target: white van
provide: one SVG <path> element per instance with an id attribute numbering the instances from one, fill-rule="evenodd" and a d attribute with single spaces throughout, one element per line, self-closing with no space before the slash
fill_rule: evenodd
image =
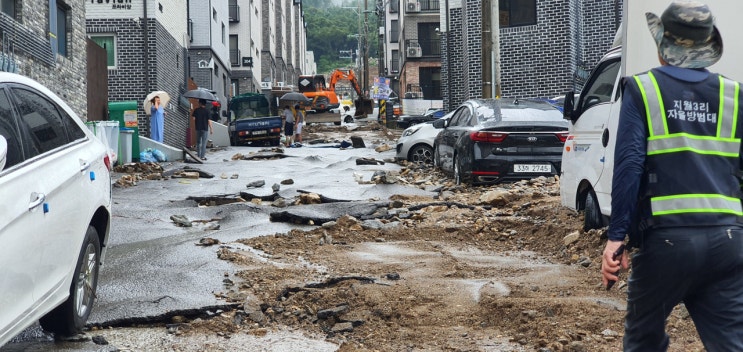
<path id="1" fill-rule="evenodd" d="M 621 102 L 620 77 L 641 73 L 659 65 L 655 43 L 648 30 L 645 13 L 649 11 L 660 16 L 669 4 L 670 0 L 656 0 L 634 1 L 624 0 L 620 42 L 630 44 L 616 46 L 608 51 L 593 70 L 579 95 L 572 92 L 567 92 L 564 108 L 564 117 L 572 122 L 571 132 L 566 141 L 563 150 L 560 184 L 561 204 L 576 210 L 585 210 L 584 230 L 606 226 L 611 212 L 611 191 L 614 160 L 615 139 Z M 724 0 L 700 0 L 707 4 L 714 15 L 723 40 L 723 55 L 720 61 L 708 69 L 713 72 L 719 72 L 732 79 L 743 81 L 743 45 L 736 40 L 741 28 L 739 14 L 743 13 L 743 2 Z"/>

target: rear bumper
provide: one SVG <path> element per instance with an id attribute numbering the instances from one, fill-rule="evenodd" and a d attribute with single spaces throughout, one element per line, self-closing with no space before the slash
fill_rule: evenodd
<path id="1" fill-rule="evenodd" d="M 541 156 L 537 158 L 532 156 L 512 157 L 505 158 L 492 156 L 488 158 L 474 160 L 471 171 L 465 171 L 473 183 L 496 183 L 504 181 L 515 181 L 534 178 L 542 176 L 551 177 L 560 174 L 561 168 L 561 156 Z M 516 172 L 515 165 L 549 165 L 550 171 Z"/>

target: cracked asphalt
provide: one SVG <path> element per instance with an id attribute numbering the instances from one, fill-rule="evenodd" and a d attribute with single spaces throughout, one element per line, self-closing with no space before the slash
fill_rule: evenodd
<path id="1" fill-rule="evenodd" d="M 366 148 L 335 149 L 332 144 L 309 145 L 299 148 L 285 148 L 283 158 L 232 159 L 238 153 L 245 155 L 264 149 L 256 147 L 230 147 L 214 149 L 207 154 L 208 160 L 202 165 L 180 161 L 161 163 L 166 172 L 188 166 L 213 174 L 213 178 L 173 178 L 161 180 L 141 180 L 131 187 L 115 187 L 113 191 L 113 215 L 108 252 L 99 280 L 96 304 L 88 324 L 99 327 L 121 327 L 144 323 L 163 322 L 177 315 L 215 314 L 226 303 L 217 299 L 213 293 L 222 290 L 224 277 L 234 272 L 235 268 L 228 262 L 216 259 L 218 247 L 198 246 L 200 239 L 217 235 L 223 243 L 252 237 L 285 232 L 295 228 L 310 229 L 309 219 L 316 224 L 350 213 L 360 218 L 387 204 L 383 201 L 393 194 L 432 195 L 434 191 L 394 184 L 376 184 L 368 182 L 377 171 L 398 171 L 400 166 L 390 161 L 380 165 L 357 165 L 356 158 L 369 158 L 391 161 L 394 157 L 394 149 L 379 153 L 373 148 L 381 143 L 393 146 L 394 141 L 376 141 L 365 138 Z M 279 185 L 278 195 L 291 203 L 302 192 L 318 193 L 325 199 L 342 200 L 346 202 L 293 206 L 278 209 L 268 201 L 231 203 L 211 206 L 201 205 L 188 197 L 233 197 L 245 192 L 262 197 L 273 195 L 272 185 Z M 103 347 L 89 343 L 56 343 L 37 326 L 28 329 L 0 351 L 101 351 Z M 170 218 L 174 215 L 183 215 L 193 223 L 191 227 L 177 226 Z M 246 188 L 247 183 L 264 180 L 266 185 L 256 188 Z M 112 176 L 114 181 L 124 175 L 115 172 Z M 281 184 L 288 179 L 294 180 L 292 184 Z"/>

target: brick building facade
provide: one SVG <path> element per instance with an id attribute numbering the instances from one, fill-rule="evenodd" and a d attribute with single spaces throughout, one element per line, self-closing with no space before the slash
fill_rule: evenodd
<path id="1" fill-rule="evenodd" d="M 36 80 L 61 97 L 83 120 L 87 120 L 87 83 L 86 79 L 87 69 L 85 25 L 85 5 L 79 1 L 55 1 L 23 0 L 14 2 L 13 13 L 0 12 L 0 34 L 3 38 L 1 48 L 2 63 L 0 70 L 18 73 Z M 59 14 L 58 7 L 64 12 L 67 32 L 65 36 L 66 44 L 62 50 L 54 52 L 49 34 L 50 18 Z"/>
<path id="2" fill-rule="evenodd" d="M 149 137 L 150 130 L 149 117 L 144 113 L 143 102 L 149 92 L 160 90 L 167 92 L 171 98 L 169 105 L 165 107 L 164 132 L 164 143 L 176 147 L 186 146 L 186 132 L 189 125 L 189 105 L 178 98 L 186 91 L 187 70 L 187 53 L 183 43 L 183 38 L 176 38 L 173 34 L 179 16 L 186 24 L 185 11 L 172 0 L 161 2 L 157 8 L 152 1 L 145 12 L 143 1 L 130 0 L 128 8 L 113 8 L 111 4 L 88 3 L 86 31 L 90 37 L 105 36 L 113 38 L 115 58 L 113 65 L 109 64 L 108 77 L 108 90 L 109 102 L 136 101 L 138 108 L 138 127 L 140 136 Z"/>
<path id="3" fill-rule="evenodd" d="M 501 95 L 505 97 L 554 97 L 583 84 L 582 79 L 610 46 L 621 19 L 621 0 L 536 0 L 536 23 L 522 26 L 500 27 L 500 47 Z M 482 97 L 483 74 L 482 65 L 482 0 L 450 0 L 443 10 L 442 18 L 448 18 L 447 32 L 442 37 L 442 85 L 445 109 L 449 110 L 467 99 Z"/>

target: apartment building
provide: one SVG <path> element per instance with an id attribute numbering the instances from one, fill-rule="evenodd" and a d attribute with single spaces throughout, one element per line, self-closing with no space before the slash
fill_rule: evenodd
<path id="1" fill-rule="evenodd" d="M 483 14 L 487 14 L 496 3 L 492 0 L 390 0 L 378 2 L 379 13 L 383 13 L 385 18 L 381 24 L 380 35 L 384 35 L 384 56 L 380 73 L 391 79 L 394 88 L 402 98 L 442 98 L 445 110 L 457 106 L 466 99 L 483 97 L 483 92 L 500 90 L 502 96 L 515 97 L 554 97 L 581 85 L 588 71 L 610 45 L 621 20 L 621 0 L 574 0 L 568 1 L 546 0 L 497 0 L 498 37 L 500 58 L 490 62 L 493 69 L 485 72 L 484 60 L 489 61 L 493 53 L 483 42 L 494 38 L 487 23 L 483 26 Z M 494 75 L 496 64 L 501 72 L 497 80 Z M 494 85 L 499 80 L 500 88 Z"/>
<path id="2" fill-rule="evenodd" d="M 230 35 L 229 39 L 230 63 L 232 71 L 231 80 L 231 95 L 235 96 L 243 93 L 260 91 L 261 74 L 262 70 L 261 49 L 263 45 L 263 2 L 256 0 L 241 1 L 235 0 L 229 0 L 229 19 Z"/>

